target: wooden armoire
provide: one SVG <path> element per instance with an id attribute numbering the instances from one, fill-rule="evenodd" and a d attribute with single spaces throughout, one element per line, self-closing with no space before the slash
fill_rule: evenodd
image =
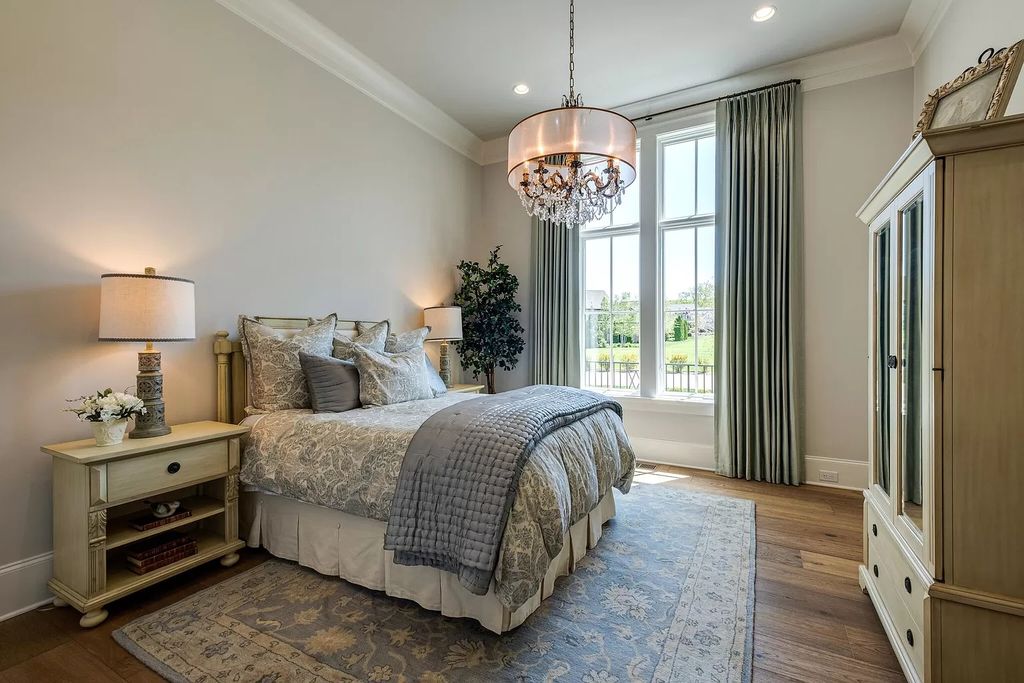
<path id="1" fill-rule="evenodd" d="M 918 135 L 857 214 L 869 228 L 869 483 L 864 506 L 865 560 L 860 569 L 860 584 L 869 594 L 909 681 L 1024 681 L 1024 115 L 942 129 Z"/>

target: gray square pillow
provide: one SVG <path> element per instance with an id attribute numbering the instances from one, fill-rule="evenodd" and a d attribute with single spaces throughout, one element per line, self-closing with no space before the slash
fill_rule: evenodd
<path id="1" fill-rule="evenodd" d="M 250 368 L 251 384 L 250 390 L 252 407 L 259 411 L 269 411 L 311 407 L 305 379 L 298 357 L 299 352 L 325 356 L 330 355 L 337 317 L 333 314 L 288 337 L 285 333 L 248 318 L 240 319 L 240 335 L 244 340 L 243 349 L 247 351 L 247 360 Z"/>
<path id="2" fill-rule="evenodd" d="M 313 410 L 318 413 L 325 412 L 343 412 L 360 407 L 359 390 L 359 373 L 354 363 L 330 357 L 315 356 L 299 352 L 299 359 L 309 392 Z"/>
<path id="3" fill-rule="evenodd" d="M 422 348 L 415 348 L 405 352 L 392 354 L 372 350 L 359 345 L 354 345 L 355 363 L 359 373 L 360 391 L 360 401 L 364 407 L 393 404 L 409 401 L 433 398 L 433 392 L 430 386 L 424 359 L 425 354 Z"/>

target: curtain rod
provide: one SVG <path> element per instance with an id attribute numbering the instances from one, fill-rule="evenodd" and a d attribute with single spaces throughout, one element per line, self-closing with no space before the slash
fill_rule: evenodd
<path id="1" fill-rule="evenodd" d="M 800 79 L 788 79 L 788 80 L 777 82 L 727 95 L 714 98 L 695 103 L 669 109 L 631 119 L 632 122 L 643 121 L 649 121 L 653 118 L 667 114 L 681 111 L 717 102 L 724 99 L 746 95 L 781 86 L 795 83 L 800 84 Z"/>

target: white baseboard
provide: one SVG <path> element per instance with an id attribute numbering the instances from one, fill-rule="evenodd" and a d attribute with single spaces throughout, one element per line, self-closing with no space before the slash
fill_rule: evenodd
<path id="1" fill-rule="evenodd" d="M 52 577 L 53 552 L 49 552 L 0 566 L 0 621 L 13 617 L 36 608 L 52 601 L 53 597 L 47 588 L 47 581 Z"/>
<path id="2" fill-rule="evenodd" d="M 868 463 L 864 461 L 854 461 L 806 455 L 804 461 L 804 483 L 811 485 L 856 490 L 862 490 L 868 487 Z M 827 482 L 820 479 L 821 471 L 829 471 L 838 473 L 838 482 Z"/>
<path id="3" fill-rule="evenodd" d="M 713 470 L 715 466 L 714 457 L 714 447 L 710 445 L 672 441 L 640 437 L 629 437 L 638 460 L 656 463 L 700 469 Z"/>

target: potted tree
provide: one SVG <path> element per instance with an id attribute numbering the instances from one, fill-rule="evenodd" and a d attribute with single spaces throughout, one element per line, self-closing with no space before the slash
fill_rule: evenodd
<path id="1" fill-rule="evenodd" d="M 496 368 L 510 370 L 515 367 L 524 348 L 523 329 L 516 316 L 522 308 L 515 300 L 519 285 L 518 279 L 499 258 L 500 244 L 490 252 L 486 266 L 474 261 L 461 261 L 458 266 L 462 280 L 453 302 L 462 309 L 463 340 L 455 342 L 462 366 L 476 377 L 484 374 L 488 393 L 495 393 L 494 373 Z"/>

